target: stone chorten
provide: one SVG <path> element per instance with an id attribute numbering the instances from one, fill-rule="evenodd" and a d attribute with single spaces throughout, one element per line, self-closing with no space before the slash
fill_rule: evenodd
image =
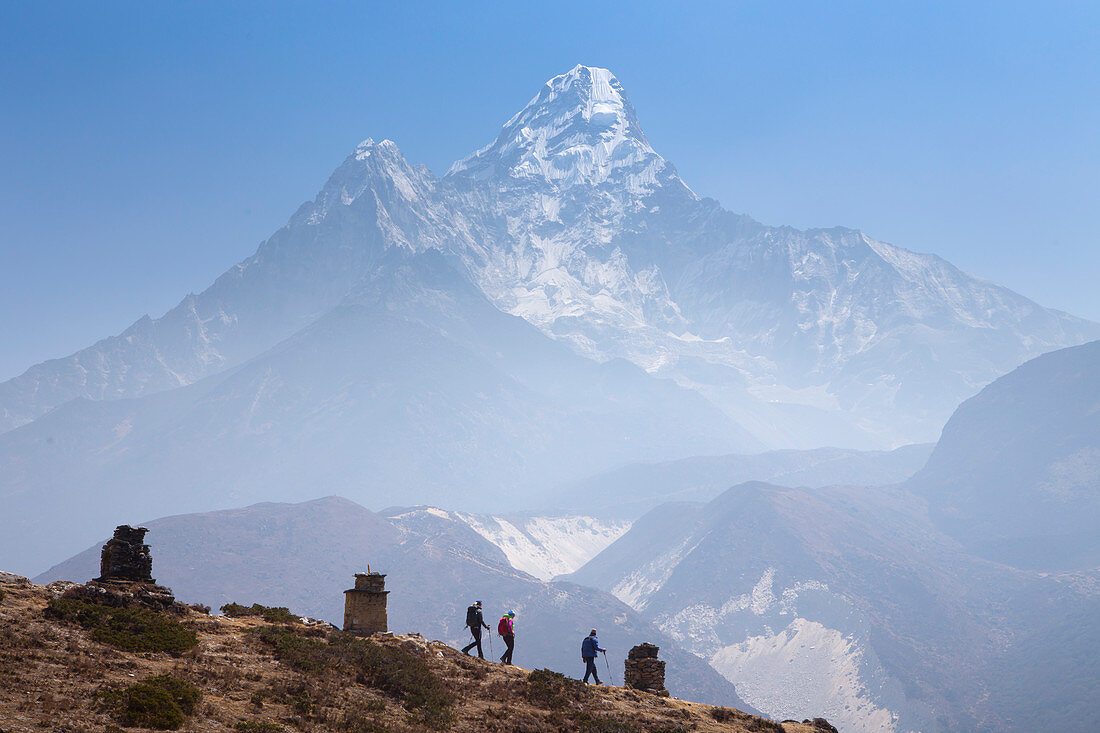
<path id="1" fill-rule="evenodd" d="M 62 597 L 80 599 L 113 606 L 139 605 L 161 610 L 180 610 L 184 606 L 176 603 L 171 589 L 157 584 L 151 575 L 152 563 L 150 547 L 143 541 L 148 528 L 119 525 L 115 530 L 112 538 L 102 547 L 100 577 L 66 591 Z"/>
<path id="2" fill-rule="evenodd" d="M 100 577 L 95 580 L 99 582 L 114 581 L 123 581 L 153 583 L 157 582 L 151 576 L 152 562 L 149 545 L 144 544 L 144 538 L 149 529 L 142 527 L 132 527 L 128 525 L 118 525 L 113 536 L 102 548 Z"/>
<path id="3" fill-rule="evenodd" d="M 387 596 L 389 592 L 385 590 L 385 574 L 370 571 L 368 565 L 368 573 L 356 573 L 354 589 L 345 590 L 345 609 L 343 631 L 366 636 L 375 633 L 384 633 L 388 631 L 387 610 Z"/>
<path id="4" fill-rule="evenodd" d="M 664 686 L 665 674 L 665 662 L 656 658 L 660 647 L 649 643 L 644 643 L 634 647 L 629 651 L 625 666 L 624 682 L 627 687 L 665 696 L 670 695 Z"/>

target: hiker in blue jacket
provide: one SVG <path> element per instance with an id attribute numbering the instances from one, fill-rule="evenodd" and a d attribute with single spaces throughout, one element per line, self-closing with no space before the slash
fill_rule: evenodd
<path id="1" fill-rule="evenodd" d="M 592 629 L 589 635 L 583 640 L 581 645 L 582 659 L 586 665 L 586 671 L 583 680 L 584 683 L 588 683 L 589 677 L 593 677 L 596 685 L 600 685 L 595 659 L 599 652 L 607 651 L 599 646 L 596 629 Z"/>

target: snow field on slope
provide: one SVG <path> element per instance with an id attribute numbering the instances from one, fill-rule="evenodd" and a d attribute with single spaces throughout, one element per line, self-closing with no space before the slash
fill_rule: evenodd
<path id="1" fill-rule="evenodd" d="M 803 618 L 796 618 L 789 626 L 779 632 L 750 637 L 740 643 L 721 648 L 710 660 L 711 666 L 736 685 L 739 693 L 750 704 L 778 719 L 793 718 L 802 719 L 812 711 L 825 717 L 841 730 L 857 733 L 894 733 L 898 730 L 895 715 L 889 710 L 876 706 L 861 681 L 862 648 L 839 631 Z"/>
<path id="2" fill-rule="evenodd" d="M 625 533 L 632 523 L 623 521 L 606 521 L 586 516 L 509 518 L 461 513 L 455 513 L 457 517 L 479 534 L 502 550 L 513 567 L 545 581 L 557 576 L 575 571 Z"/>

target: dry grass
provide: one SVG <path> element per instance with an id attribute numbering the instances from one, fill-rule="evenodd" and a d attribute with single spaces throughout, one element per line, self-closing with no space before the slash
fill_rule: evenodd
<path id="1" fill-rule="evenodd" d="M 164 705 L 170 697 L 183 712 L 179 693 L 194 688 L 194 697 L 179 729 L 191 731 L 401 733 L 443 730 L 512 733 L 667 733 L 723 731 L 813 731 L 803 724 L 776 724 L 733 711 L 611 687 L 586 687 L 548 670 L 529 671 L 466 657 L 442 643 L 411 636 L 382 635 L 365 640 L 302 626 L 269 623 L 261 615 L 226 618 L 191 612 L 172 617 L 195 636 L 196 646 L 175 655 L 161 651 L 125 651 L 95 638 L 95 628 L 47 616 L 49 593 L 39 586 L 3 585 L 5 596 L 0 612 L 0 723 L 3 733 L 31 731 L 101 732 L 119 729 L 125 692 L 164 675 L 181 683 L 164 695 L 152 694 Z"/>

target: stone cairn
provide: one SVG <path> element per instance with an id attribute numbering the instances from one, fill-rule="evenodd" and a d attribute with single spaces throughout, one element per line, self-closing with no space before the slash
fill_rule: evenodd
<path id="1" fill-rule="evenodd" d="M 80 599 L 113 606 L 141 605 L 159 610 L 183 611 L 184 606 L 176 603 L 171 589 L 157 584 L 151 574 L 152 562 L 149 545 L 143 543 L 147 528 L 119 525 L 115 530 L 113 537 L 103 546 L 101 554 L 100 577 L 81 585 L 74 585 L 63 591 L 63 597 Z"/>
<path id="2" fill-rule="evenodd" d="M 345 591 L 345 609 L 343 630 L 357 635 L 369 635 L 375 633 L 384 633 L 388 632 L 387 609 L 387 596 L 389 592 L 385 590 L 385 574 L 370 571 L 368 565 L 368 572 L 355 574 L 355 587 Z"/>
<path id="3" fill-rule="evenodd" d="M 156 583 L 151 575 L 152 561 L 149 545 L 144 544 L 144 538 L 149 529 L 142 527 L 135 528 L 128 525 L 121 525 L 115 528 L 114 536 L 103 546 L 101 556 L 100 577 L 95 580 L 99 582 L 118 581 Z"/>
<path id="4" fill-rule="evenodd" d="M 624 682 L 627 687 L 663 696 L 670 695 L 664 686 L 665 674 L 665 662 L 656 658 L 660 647 L 649 643 L 644 643 L 634 647 L 629 651 L 625 666 Z"/>

